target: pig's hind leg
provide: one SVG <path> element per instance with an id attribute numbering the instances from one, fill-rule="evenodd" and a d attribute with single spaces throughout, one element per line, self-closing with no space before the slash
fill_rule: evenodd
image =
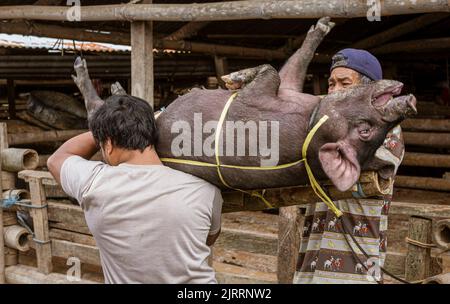
<path id="1" fill-rule="evenodd" d="M 121 85 L 119 82 L 116 82 L 111 85 L 111 94 L 114 95 L 127 95 L 127 94 L 125 90 Z"/>
<path id="2" fill-rule="evenodd" d="M 316 50 L 322 41 L 335 25 L 335 23 L 331 22 L 329 17 L 324 17 L 318 20 L 317 25 L 312 25 L 306 36 L 301 47 L 289 58 L 280 71 L 280 75 L 281 81 L 280 90 L 284 89 L 297 91 L 298 92 L 302 92 L 308 66 L 314 56 Z"/>
<path id="3" fill-rule="evenodd" d="M 74 64 L 74 68 L 77 76 L 72 75 L 73 80 L 79 89 L 84 98 L 87 112 L 89 119 L 95 111 L 97 109 L 101 106 L 104 102 L 98 95 L 93 85 L 88 72 L 86 60 L 79 57 L 77 57 Z"/>
<path id="4" fill-rule="evenodd" d="M 278 88 L 280 83 L 280 79 L 277 70 L 267 63 L 259 66 L 238 71 L 221 77 L 224 81 L 228 89 L 234 90 L 241 89 L 240 95 L 246 94 L 257 95 L 276 96 Z"/>

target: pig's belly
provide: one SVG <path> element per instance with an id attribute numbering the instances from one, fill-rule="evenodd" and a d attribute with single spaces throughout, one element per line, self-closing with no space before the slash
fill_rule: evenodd
<path id="1" fill-rule="evenodd" d="M 308 184 L 308 179 L 304 165 L 301 163 L 292 167 L 283 169 L 271 170 L 250 170 L 230 168 L 221 168 L 222 177 L 227 184 L 233 188 L 241 189 L 245 190 L 275 188 L 295 186 L 305 185 Z M 199 177 L 213 184 L 222 189 L 227 189 L 228 187 L 224 184 L 220 178 L 216 167 L 204 167 L 186 164 L 182 164 L 166 162 L 165 165 L 177 170 Z M 215 163 L 212 158 L 210 163 Z"/>

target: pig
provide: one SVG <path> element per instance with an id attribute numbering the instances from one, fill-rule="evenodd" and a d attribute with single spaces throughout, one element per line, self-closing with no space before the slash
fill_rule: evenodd
<path id="1" fill-rule="evenodd" d="M 328 17 L 321 19 L 308 33 L 302 46 L 286 63 L 279 72 L 268 64 L 234 73 L 224 77 L 228 87 L 239 91 L 219 89 L 194 89 L 172 102 L 160 115 L 156 121 L 160 139 L 155 148 L 161 158 L 181 159 L 213 164 L 217 161 L 214 149 L 214 133 L 219 119 L 228 100 L 236 94 L 224 121 L 221 135 L 222 141 L 219 162 L 224 165 L 262 167 L 292 163 L 302 159 L 302 147 L 311 128 L 325 115 L 330 117 L 315 133 L 307 149 L 307 161 L 318 180 L 330 180 L 341 192 L 349 189 L 358 181 L 361 170 L 376 170 L 373 160 L 375 152 L 382 143 L 388 131 L 407 117 L 416 113 L 416 101 L 413 95 L 400 96 L 403 84 L 393 80 L 381 80 L 368 85 L 357 86 L 343 92 L 336 92 L 321 98 L 301 92 L 307 66 L 320 42 L 333 26 Z M 197 176 L 223 189 L 230 187 L 246 190 L 286 187 L 309 184 L 304 161 L 283 169 L 246 170 L 241 168 L 221 167 L 222 181 L 215 167 L 166 162 L 167 166 Z M 83 94 L 89 114 L 102 102 L 91 87 L 85 61 L 77 60 L 74 67 L 78 75 L 73 77 Z M 264 148 L 252 154 L 250 142 L 254 143 L 256 134 L 259 143 L 266 141 Z M 239 139 L 245 144 L 245 154 L 235 153 Z M 236 125 L 244 126 L 240 137 L 235 135 Z M 266 138 L 260 138 L 263 130 L 271 135 Z M 257 132 L 251 136 L 251 126 L 256 126 Z"/>

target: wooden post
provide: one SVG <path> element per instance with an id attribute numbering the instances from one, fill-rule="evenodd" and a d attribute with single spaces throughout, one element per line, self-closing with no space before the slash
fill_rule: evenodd
<path id="1" fill-rule="evenodd" d="M 227 58 L 224 57 L 214 56 L 214 60 L 216 73 L 216 77 L 220 86 L 220 87 L 225 88 L 225 86 L 224 82 L 221 78 L 221 76 L 223 76 L 229 74 Z"/>
<path id="2" fill-rule="evenodd" d="M 3 209 L 1 205 L 0 206 L 0 284 L 5 284 L 5 251 L 4 242 L 3 221 Z M 8 147 L 7 136 L 7 124 L 5 123 L 0 123 L 0 157 L 2 152 L 2 151 Z M 3 193 L 2 184 L 1 182 L 0 185 L 0 193 Z M 0 161 L 0 163 L 0 176 L 2 172 L 1 163 Z"/>
<path id="3" fill-rule="evenodd" d="M 315 74 L 313 78 L 313 91 L 314 95 L 321 95 L 321 89 L 320 76 L 316 74 Z"/>
<path id="4" fill-rule="evenodd" d="M 48 214 L 46 205 L 47 204 L 45 192 L 43 184 L 43 180 L 49 177 L 49 172 L 27 170 L 19 172 L 18 176 L 29 183 L 31 204 L 36 208 L 31 209 L 34 229 L 34 239 L 37 261 L 38 271 L 45 274 L 51 273 L 53 268 L 52 261 L 52 257 L 51 244 L 49 236 Z"/>
<path id="5" fill-rule="evenodd" d="M 8 107 L 9 117 L 12 119 L 16 117 L 15 100 L 15 87 L 14 80 L 10 79 L 7 79 L 7 87 L 8 103 Z"/>
<path id="6" fill-rule="evenodd" d="M 146 100 L 152 107 L 154 106 L 153 89 L 154 84 L 153 67 L 153 27 L 152 22 L 146 22 L 140 21 L 131 23 L 131 48 L 132 46 L 131 62 L 132 95 Z M 152 0 L 147 0 L 142 3 L 147 4 L 152 3 Z"/>
<path id="7" fill-rule="evenodd" d="M 408 250 L 406 258 L 405 276 L 406 280 L 411 282 L 425 279 L 430 276 L 431 254 L 431 247 L 423 246 L 409 242 L 408 245 Z M 415 216 L 411 216 L 409 220 L 409 226 L 408 239 L 425 244 L 430 244 L 432 240 L 432 220 L 427 218 Z"/>
<path id="8" fill-rule="evenodd" d="M 278 248 L 277 271 L 278 282 L 282 284 L 292 284 L 293 278 L 295 273 L 300 244 L 300 230 L 303 225 L 304 217 L 300 215 L 300 210 L 299 206 L 291 206 L 279 208 L 279 216 Z"/>

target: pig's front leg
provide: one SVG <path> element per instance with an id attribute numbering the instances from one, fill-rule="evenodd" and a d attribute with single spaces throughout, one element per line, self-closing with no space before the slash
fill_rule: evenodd
<path id="1" fill-rule="evenodd" d="M 330 31 L 334 27 L 335 23 L 331 22 L 329 17 L 324 17 L 318 20 L 316 25 L 311 27 L 302 45 L 288 60 L 282 68 L 279 73 L 281 81 L 280 90 L 284 89 L 297 91 L 298 92 L 302 92 L 308 66 L 314 56 L 316 50 L 324 38 Z"/>
<path id="2" fill-rule="evenodd" d="M 88 116 L 88 120 L 90 118 L 97 108 L 99 108 L 104 102 L 98 95 L 93 85 L 88 72 L 86 60 L 79 57 L 77 57 L 74 64 L 74 68 L 77 76 L 72 75 L 73 80 L 79 89 L 84 98 L 87 112 Z"/>

